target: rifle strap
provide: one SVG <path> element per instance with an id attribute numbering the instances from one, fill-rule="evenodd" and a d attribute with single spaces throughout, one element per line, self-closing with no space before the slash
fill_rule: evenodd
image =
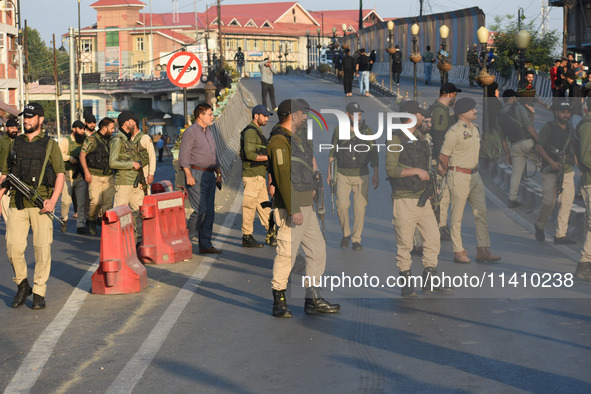
<path id="1" fill-rule="evenodd" d="M 46 168 L 50 155 L 51 146 L 50 142 L 51 142 L 48 136 L 43 137 L 47 139 L 46 152 L 42 168 L 40 174 L 38 182 L 37 187 L 35 191 L 36 194 L 38 190 L 41 185 L 42 182 L 44 177 Z"/>

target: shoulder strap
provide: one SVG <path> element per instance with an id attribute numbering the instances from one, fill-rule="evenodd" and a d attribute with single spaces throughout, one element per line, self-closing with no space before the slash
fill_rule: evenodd
<path id="1" fill-rule="evenodd" d="M 42 168 L 40 174 L 36 191 L 38 190 L 41 184 L 44 177 L 47 164 L 50 156 L 51 146 L 50 142 L 50 137 L 46 135 L 44 138 L 46 141 L 46 152 Z"/>

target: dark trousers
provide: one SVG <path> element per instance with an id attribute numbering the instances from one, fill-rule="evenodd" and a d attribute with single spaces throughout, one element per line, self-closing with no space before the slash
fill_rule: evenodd
<path id="1" fill-rule="evenodd" d="M 392 67 L 392 74 L 393 82 L 399 84 L 400 80 L 401 73 L 402 69 L 402 64 L 393 64 Z"/>
<path id="2" fill-rule="evenodd" d="M 262 90 L 262 103 L 266 108 L 267 106 L 267 93 L 268 93 L 272 105 L 271 108 L 272 109 L 276 108 L 275 96 L 274 91 L 274 85 L 261 82 Z"/>
<path id="3" fill-rule="evenodd" d="M 158 161 L 161 162 L 163 161 L 163 153 L 164 147 L 163 147 L 159 149 L 159 156 Z"/>
<path id="4" fill-rule="evenodd" d="M 354 77 L 354 73 L 353 71 L 345 70 L 343 79 L 344 91 L 346 94 L 352 92 L 352 84 Z"/>
<path id="5" fill-rule="evenodd" d="M 191 215 L 188 222 L 189 238 L 190 239 L 198 235 L 199 243 L 199 249 L 207 249 L 213 246 L 211 241 L 213 232 L 213 227 L 215 215 L 214 203 L 215 199 L 216 181 L 216 176 L 214 172 L 191 169 L 191 173 L 195 180 L 195 185 L 187 187 L 188 198 L 194 211 Z"/>

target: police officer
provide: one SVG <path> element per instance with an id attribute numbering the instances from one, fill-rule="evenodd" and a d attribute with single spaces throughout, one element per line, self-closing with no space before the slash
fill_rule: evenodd
<path id="1" fill-rule="evenodd" d="M 536 152 L 542 157 L 542 171 L 541 175 L 542 187 L 542 201 L 535 227 L 535 238 L 542 243 L 545 239 L 544 228 L 557 202 L 558 202 L 557 227 L 555 233 L 554 244 L 572 244 L 576 242 L 567 237 L 568 222 L 575 194 L 574 177 L 574 171 L 572 166 L 575 162 L 573 128 L 570 121 L 572 107 L 569 101 L 556 99 L 553 104 L 554 120 L 545 124 L 540 131 L 535 147 Z M 563 172 L 563 179 L 562 184 L 558 186 L 559 172 Z M 563 188 L 557 198 L 557 188 Z"/>
<path id="2" fill-rule="evenodd" d="M 581 256 L 574 275 L 579 279 L 591 281 L 591 186 L 591 100 L 587 99 L 586 103 L 588 111 L 584 118 L 579 124 L 576 131 L 578 145 L 577 150 L 579 167 L 582 173 L 580 184 L 581 193 L 585 203 L 586 213 L 585 218 L 586 222 L 584 244 L 581 252 Z"/>
<path id="3" fill-rule="evenodd" d="M 368 164 L 373 168 L 372 185 L 375 191 L 379 186 L 378 161 L 378 152 L 374 145 L 368 152 L 363 148 L 359 149 L 355 146 L 365 143 L 354 134 L 354 129 L 357 128 L 359 133 L 366 135 L 373 134 L 372 130 L 361 120 L 363 111 L 357 102 L 350 102 L 346 107 L 346 112 L 351 126 L 347 129 L 348 139 L 344 140 L 339 139 L 339 126 L 335 128 L 332 139 L 332 148 L 329 152 L 327 182 L 330 186 L 333 176 L 336 176 L 336 196 L 337 214 L 343 233 L 340 244 L 341 248 L 348 248 L 351 239 L 353 250 L 362 250 L 361 239 L 364 223 L 365 213 L 368 202 L 369 176 Z M 353 210 L 354 216 L 353 231 L 351 232 L 349 217 L 350 196 L 353 192 Z M 331 164 L 335 161 L 336 174 L 331 174 Z"/>
<path id="4" fill-rule="evenodd" d="M 274 195 L 273 185 L 267 186 L 268 171 L 267 140 L 260 129 L 267 124 L 269 116 L 273 114 L 263 105 L 256 105 L 252 111 L 252 121 L 242 131 L 240 135 L 240 155 L 242 162 L 242 177 L 244 188 L 242 208 L 242 247 L 264 247 L 263 243 L 257 242 L 253 237 L 253 223 L 257 212 L 262 225 L 268 230 L 271 208 L 269 202 L 269 194 Z M 276 245 L 276 240 L 269 238 L 267 243 Z"/>
<path id="5" fill-rule="evenodd" d="M 480 149 L 480 136 L 478 127 L 473 122 L 477 119 L 476 101 L 471 98 L 462 98 L 457 101 L 454 108 L 459 121 L 451 127 L 446 134 L 439 158 L 440 164 L 440 172 L 447 175 L 447 181 L 451 198 L 451 208 L 450 227 L 455 263 L 471 263 L 462 244 L 461 229 L 462 220 L 466 202 L 470 203 L 475 220 L 477 245 L 476 261 L 484 263 L 498 261 L 501 257 L 492 255 L 489 250 L 490 242 L 487 224 L 486 204 L 483 184 L 477 169 Z"/>
<path id="6" fill-rule="evenodd" d="M 536 133 L 527 111 L 519 102 L 517 98 L 518 94 L 514 91 L 509 89 L 503 92 L 504 107 L 501 110 L 497 118 L 498 128 L 501 138 L 502 145 L 505 152 L 506 162 L 512 166 L 508 204 L 508 208 L 517 208 L 520 204 L 517 200 L 522 176 L 525 169 L 528 159 L 537 162 L 537 156 L 534 151 L 534 144 L 538 137 Z M 507 141 L 512 145 L 510 151 Z"/>
<path id="7" fill-rule="evenodd" d="M 93 134 L 96 130 L 96 125 L 97 121 L 95 116 L 92 114 L 87 114 L 84 116 L 85 124 L 85 132 L 87 136 L 89 136 Z"/>
<path id="8" fill-rule="evenodd" d="M 414 284 L 411 278 L 411 253 L 415 229 L 418 229 L 423 239 L 423 294 L 428 294 L 432 292 L 449 292 L 452 288 L 432 286 L 432 277 L 437 276 L 436 268 L 440 249 L 440 242 L 435 215 L 430 205 L 418 206 L 419 198 L 427 187 L 429 178 L 429 167 L 430 149 L 429 144 L 425 137 L 419 130 L 428 111 L 421 109 L 417 101 L 406 101 L 401 104 L 400 112 L 411 114 L 416 117 L 416 125 L 408 129 L 418 140 L 412 140 L 400 130 L 396 130 L 388 143 L 400 145 L 404 147 L 403 151 L 388 150 L 386 154 L 386 172 L 392 188 L 393 214 L 393 222 L 395 230 L 397 243 L 397 253 L 396 257 L 397 265 L 400 270 L 400 275 L 406 278 L 405 286 L 401 287 L 401 295 L 406 297 L 417 295 L 414 290 Z M 411 123 L 411 118 L 402 119 L 402 123 Z"/>
<path id="9" fill-rule="evenodd" d="M 39 103 L 29 103 L 22 112 L 25 134 L 17 136 L 14 140 L 12 146 L 13 158 L 10 172 L 31 188 L 36 189 L 40 197 L 44 199 L 43 209 L 37 208 L 19 192 L 12 192 L 6 234 L 7 254 L 14 271 L 14 281 L 18 286 L 18 290 L 12 301 L 12 307 L 17 308 L 25 304 L 27 296 L 33 294 L 33 309 L 45 309 L 46 283 L 50 275 L 51 259 L 51 244 L 53 240 L 53 224 L 51 216 L 46 214 L 54 210 L 64 184 L 64 163 L 57 143 L 42 132 L 41 126 L 44 120 L 44 109 Z M 32 228 L 35 258 L 34 287 L 29 286 L 25 253 L 29 228 Z M 4 174 L 8 173 L 8 151 L 4 150 L 0 156 L 0 171 Z M 0 196 L 4 194 L 5 189 L 0 189 Z M 0 181 L 4 181 L 4 175 Z"/>
<path id="10" fill-rule="evenodd" d="M 80 162 L 84 172 L 84 177 L 88 185 L 90 203 L 89 212 L 89 230 L 92 235 L 97 235 L 97 225 L 96 220 L 99 209 L 103 212 L 112 209 L 115 190 L 114 176 L 109 164 L 109 143 L 114 130 L 114 121 L 109 118 L 103 118 L 99 124 L 99 130 L 86 138 L 82 146 L 80 156 Z"/>
<path id="11" fill-rule="evenodd" d="M 137 187 L 133 186 L 138 173 L 143 168 L 140 164 L 141 156 L 147 157 L 147 152 L 140 153 L 139 141 L 143 135 L 136 126 L 139 122 L 138 118 L 132 113 L 128 111 L 122 111 L 118 117 L 119 133 L 109 141 L 109 165 L 111 169 L 116 170 L 115 183 L 115 193 L 113 207 L 127 205 L 131 208 L 134 221 L 134 229 L 137 243 L 140 243 L 142 231 L 142 225 L 139 210 L 144 198 L 143 186 L 140 182 Z"/>
<path id="12" fill-rule="evenodd" d="M 76 232 L 83 235 L 90 234 L 85 221 L 88 220 L 88 213 L 85 208 L 88 194 L 88 185 L 84 178 L 84 173 L 79 162 L 79 157 L 82 145 L 86 137 L 85 130 L 85 125 L 80 120 L 76 120 L 72 126 L 72 133 L 68 136 L 60 140 L 59 145 L 65 165 L 66 175 L 65 186 L 62 195 L 61 211 L 63 223 L 60 228 L 63 233 L 67 230 L 67 225 L 68 215 L 74 194 L 77 201 L 78 213 L 76 220 L 77 228 Z"/>
<path id="13" fill-rule="evenodd" d="M 477 43 L 473 43 L 473 48 L 468 51 L 467 56 L 467 61 L 469 68 L 469 82 L 471 87 L 476 86 L 475 81 L 480 63 L 479 60 L 479 54 L 477 50 Z"/>
<path id="14" fill-rule="evenodd" d="M 445 135 L 448 129 L 455 123 L 452 114 L 452 110 L 455 104 L 457 93 L 462 92 L 462 90 L 458 88 L 452 83 L 444 83 L 440 88 L 439 98 L 435 101 L 431 107 L 431 128 L 430 133 L 432 140 L 432 158 L 438 159 Z M 442 198 L 440 202 L 440 215 L 439 224 L 440 238 L 443 242 L 451 240 L 450 232 L 447 223 L 450 200 L 449 190 L 447 186 L 443 190 Z"/>
<path id="15" fill-rule="evenodd" d="M 148 195 L 151 191 L 149 186 L 153 183 L 155 171 L 156 171 L 156 155 L 153 140 L 149 135 L 142 132 L 139 130 L 137 131 L 141 133 L 141 137 L 138 142 L 140 146 L 138 147 L 143 170 L 144 174 L 148 187 Z M 136 129 L 140 125 L 136 124 Z"/>
<path id="16" fill-rule="evenodd" d="M 306 275 L 311 279 L 306 282 L 306 297 L 304 309 L 306 313 L 332 313 L 340 311 L 340 305 L 330 303 L 320 296 L 319 284 L 325 269 L 326 259 L 326 246 L 313 207 L 313 148 L 294 133 L 306 122 L 307 115 L 303 110 L 307 105 L 299 100 L 284 100 L 278 107 L 279 122 L 273 129 L 267 148 L 275 192 L 273 204 L 275 209 L 275 221 L 279 227 L 277 235 L 277 255 L 274 260 L 272 286 L 274 302 L 272 314 L 276 317 L 288 318 L 292 316 L 285 299 L 285 293 L 290 273 L 295 262 L 296 252 L 301 245 L 306 253 Z"/>
<path id="17" fill-rule="evenodd" d="M 449 53 L 448 52 L 444 50 L 444 46 L 441 43 L 440 48 L 440 49 L 437 53 L 436 57 L 437 57 L 438 64 L 443 65 L 447 63 L 447 58 L 449 57 Z M 440 70 L 440 79 L 442 87 L 445 83 L 449 82 L 448 81 L 448 72 L 441 69 Z"/>
<path id="18" fill-rule="evenodd" d="M 20 126 L 16 117 L 11 117 L 6 121 L 5 126 L 5 134 L 0 137 L 0 157 L 2 157 L 3 152 L 11 152 L 12 141 L 15 139 L 19 132 Z M 8 220 L 8 212 L 10 200 L 8 193 L 5 193 L 0 201 L 1 205 L 1 213 L 6 223 Z M 6 157 L 8 157 L 8 153 L 6 153 Z M 0 172 L 0 176 L 2 175 Z"/>

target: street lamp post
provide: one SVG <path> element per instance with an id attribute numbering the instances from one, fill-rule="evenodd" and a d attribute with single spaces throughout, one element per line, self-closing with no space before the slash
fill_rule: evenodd
<path id="1" fill-rule="evenodd" d="M 525 69 L 525 51 L 529 45 L 531 37 L 530 33 L 526 30 L 522 30 L 517 33 L 516 38 L 516 43 L 519 50 L 519 81 L 518 90 L 525 88 L 527 84 L 526 82 Z"/>
<path id="2" fill-rule="evenodd" d="M 392 83 L 393 75 L 392 70 L 393 38 L 394 22 L 390 20 L 387 24 L 388 34 L 389 34 L 388 43 L 389 65 L 389 76 L 390 74 L 389 83 L 389 89 L 391 93 L 392 91 Z"/>
<path id="3" fill-rule="evenodd" d="M 288 71 L 288 69 L 287 71 L 288 63 L 288 47 L 287 43 L 285 43 L 284 48 L 284 52 L 285 70 L 286 75 Z"/>
<path id="4" fill-rule="evenodd" d="M 440 63 L 438 64 L 438 68 L 440 69 L 442 77 L 441 84 L 448 83 L 448 72 L 451 68 L 447 61 L 447 57 L 445 53 L 447 48 L 447 40 L 449 33 L 449 28 L 445 25 L 440 26 L 440 35 L 442 40 L 441 43 L 443 52 Z"/>
<path id="5" fill-rule="evenodd" d="M 487 62 L 486 55 L 487 44 L 489 37 L 489 31 L 483 26 L 478 29 L 477 34 L 478 39 L 482 47 L 482 55 L 483 67 L 478 76 L 478 81 L 483 87 L 484 92 L 483 113 L 483 127 L 486 132 L 488 127 L 487 122 L 487 86 L 493 83 L 495 78 L 494 75 L 489 75 L 487 71 Z"/>
<path id="6" fill-rule="evenodd" d="M 306 44 L 307 52 L 307 70 L 309 73 L 310 69 L 310 50 L 311 46 L 310 41 L 310 31 L 308 30 L 306 31 L 307 41 L 307 46 Z"/>
<path id="7" fill-rule="evenodd" d="M 417 44 L 417 40 L 420 28 L 418 24 L 414 23 L 411 27 L 412 41 L 413 48 L 413 52 L 411 55 L 410 59 L 413 63 L 413 97 L 415 100 L 418 94 L 417 91 L 417 63 L 421 60 L 421 56 L 418 52 Z"/>
<path id="8" fill-rule="evenodd" d="M 318 35 L 317 48 L 317 66 L 318 70 L 320 66 L 320 49 L 322 46 L 320 43 L 320 37 L 321 29 L 319 28 L 317 28 L 317 37 Z"/>

